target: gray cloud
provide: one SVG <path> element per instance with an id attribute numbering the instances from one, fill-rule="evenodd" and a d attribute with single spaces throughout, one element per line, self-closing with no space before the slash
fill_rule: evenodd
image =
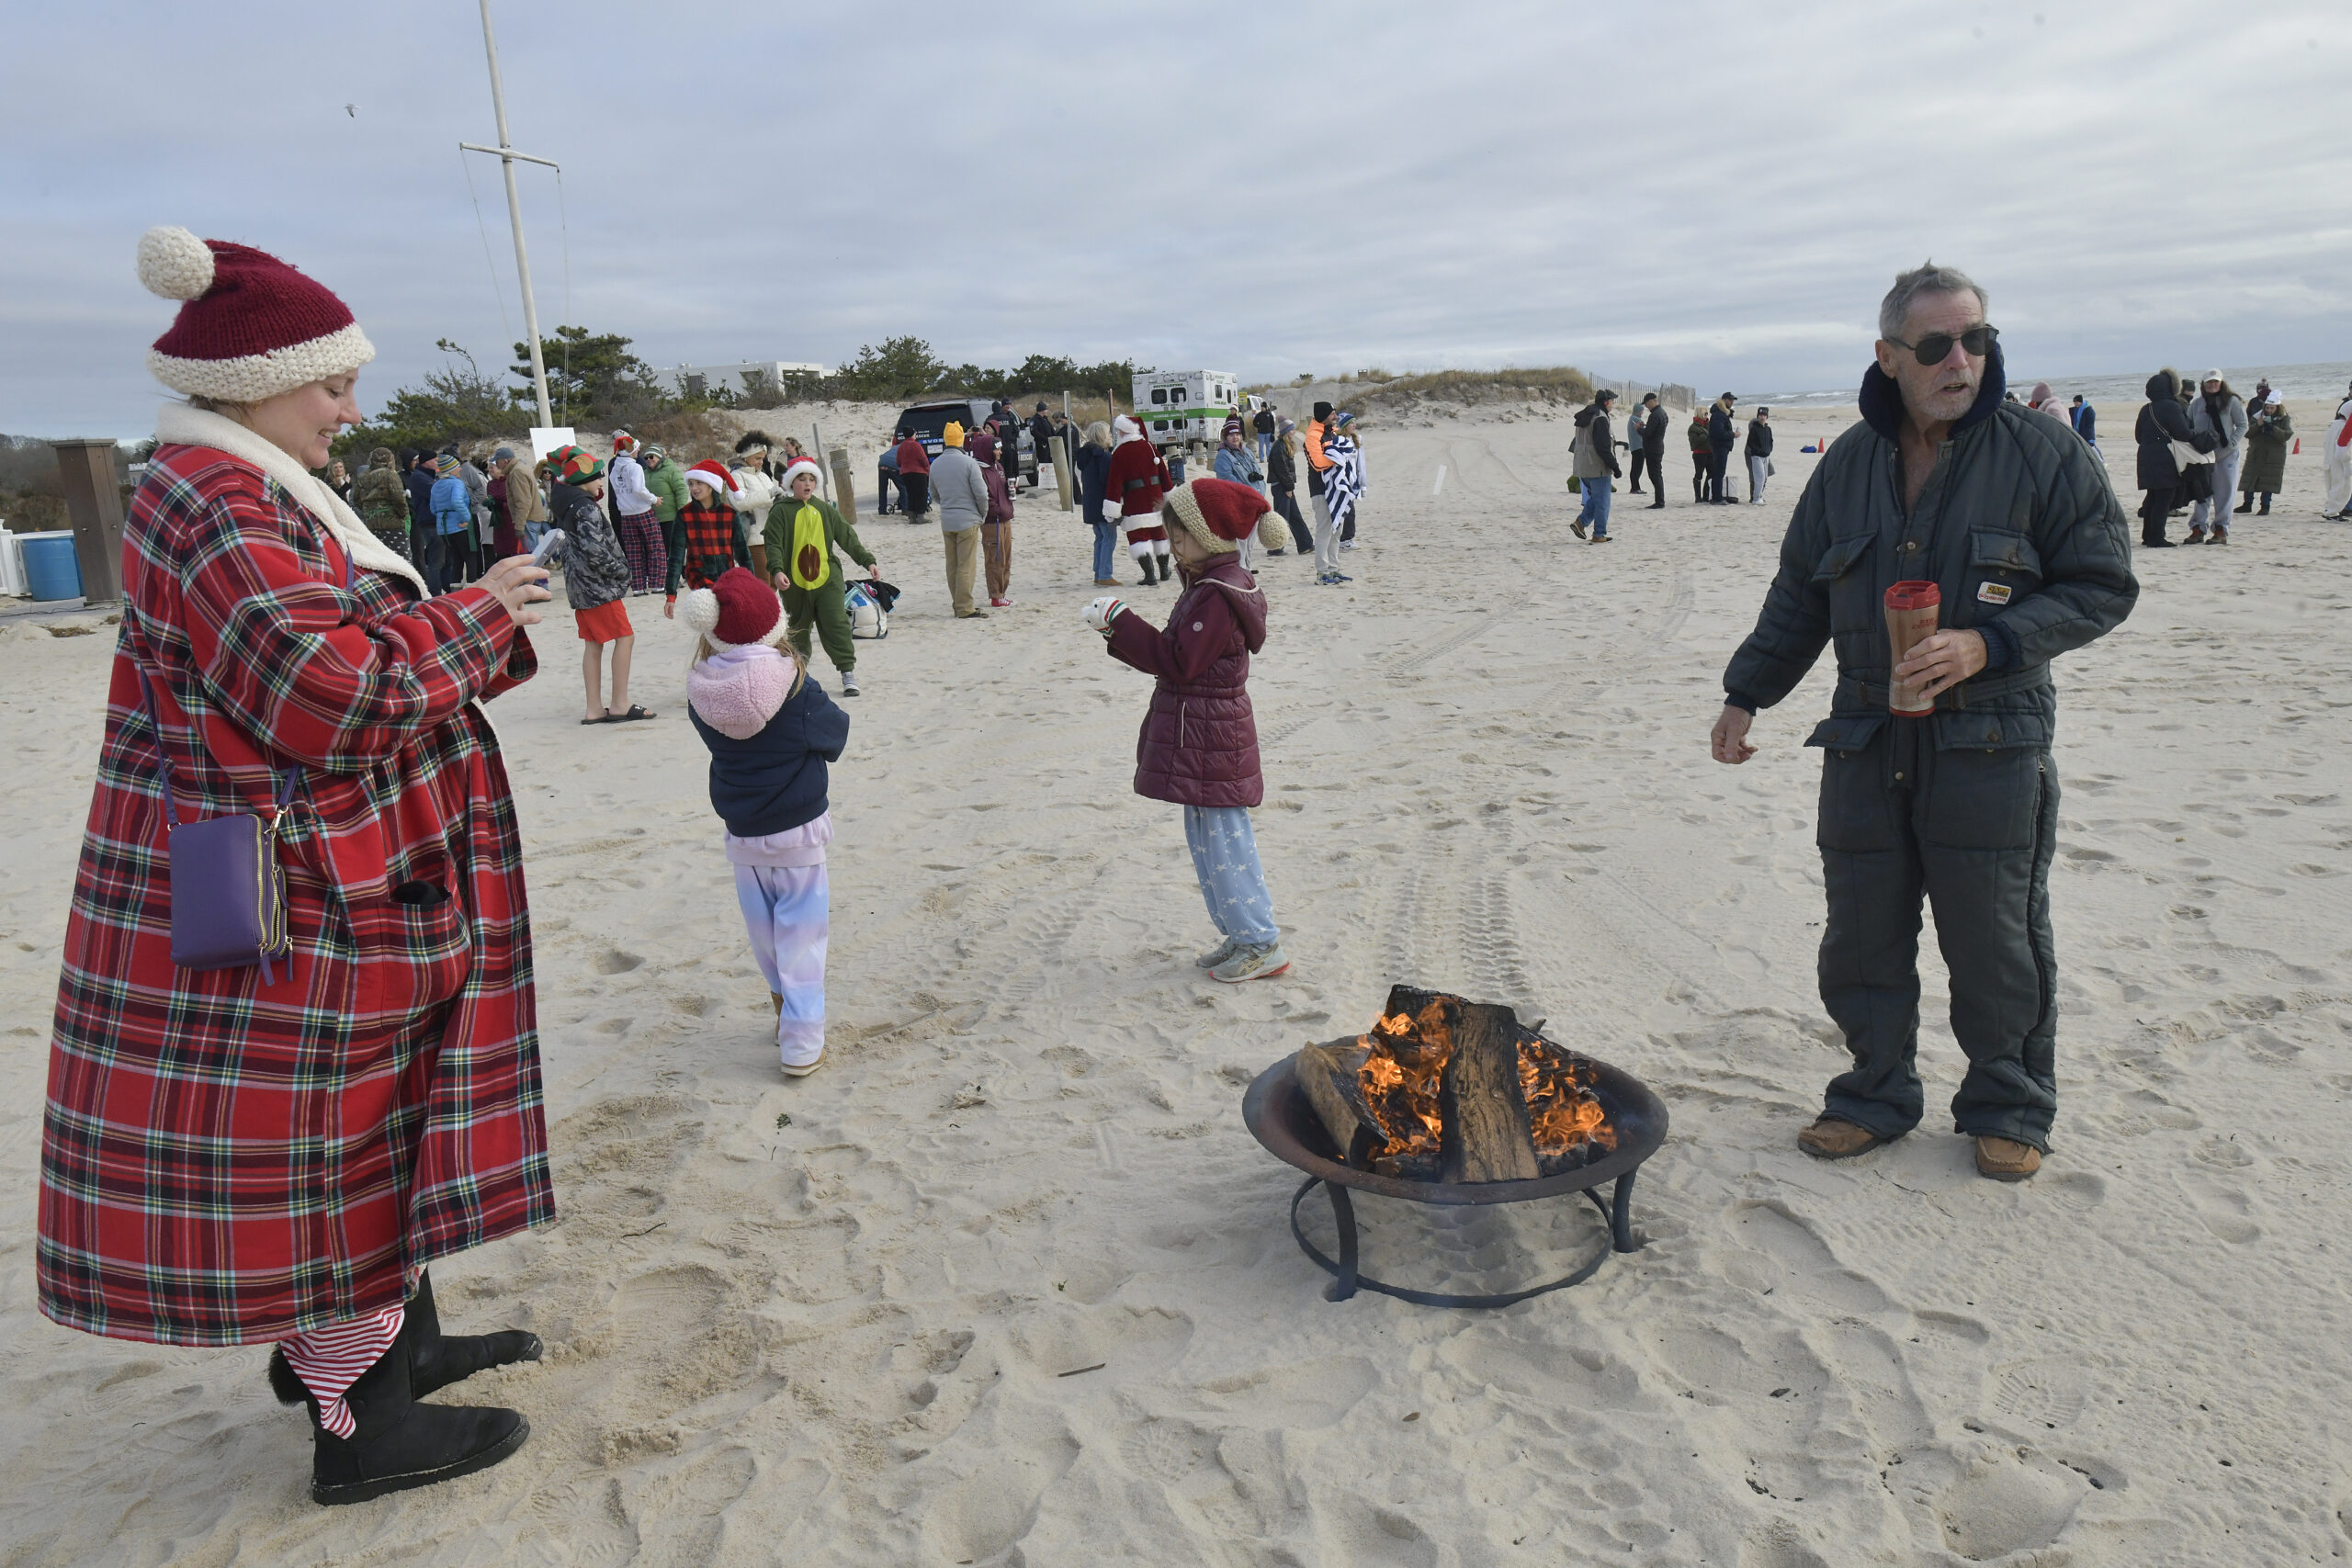
<path id="1" fill-rule="evenodd" d="M 2243 365 L 2343 358 L 2352 321 L 2352 223 L 2340 215 L 2352 163 L 2336 110 L 2352 57 L 2339 17 L 2317 4 L 1948 5 L 1282 6 L 1238 27 L 1219 15 L 1053 3 L 997 14 L 869 5 L 793 17 L 741 4 L 519 6 L 496 8 L 516 145 L 565 162 L 571 288 L 551 176 L 521 175 L 543 320 L 628 333 L 653 362 L 767 356 L 838 360 L 890 333 L 918 333 L 950 360 L 1001 364 L 1035 351 L 1214 365 L 1271 378 L 1357 368 L 1571 362 L 1623 376 L 1753 389 L 1844 385 L 1866 356 L 1875 300 L 1894 271 L 1931 254 L 1981 278 L 2020 370 L 2089 372 L 2195 360 Z M 361 382 L 368 404 L 429 367 L 442 335 L 502 367 L 520 326 L 496 164 L 476 161 L 479 225 L 454 143 L 494 140 L 474 8 L 459 1 L 365 10 L 252 0 L 224 12 L 113 4 L 19 12 L 0 91 L 0 124 L 16 156 L 0 164 L 0 430 L 138 434 L 156 400 L 141 359 L 170 312 L 130 276 L 136 234 L 156 220 L 263 245 L 326 280 L 352 304 L 382 355 Z M 54 61 L 114 62 L 107 92 Z"/>

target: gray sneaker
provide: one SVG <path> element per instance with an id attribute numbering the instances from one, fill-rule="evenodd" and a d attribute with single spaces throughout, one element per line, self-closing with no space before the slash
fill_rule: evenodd
<path id="1" fill-rule="evenodd" d="M 854 697 L 860 694 L 860 688 L 853 671 L 844 671 L 841 672 L 841 684 L 842 692 L 844 696 Z"/>
<path id="2" fill-rule="evenodd" d="M 1198 956 L 1193 962 L 1200 968 L 1213 970 L 1231 958 L 1243 944 L 1237 939 L 1227 936 L 1214 949 Z"/>
<path id="3" fill-rule="evenodd" d="M 1232 956 L 1211 970 L 1212 978 L 1224 983 L 1235 983 L 1279 976 L 1288 969 L 1290 963 L 1278 942 L 1265 945 L 1238 944 Z"/>

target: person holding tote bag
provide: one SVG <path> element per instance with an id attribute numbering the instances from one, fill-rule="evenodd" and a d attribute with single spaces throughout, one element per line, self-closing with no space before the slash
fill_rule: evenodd
<path id="1" fill-rule="evenodd" d="M 66 928 L 44 1117 L 35 1280 L 40 1311 L 56 1323 L 119 1339 L 186 1347 L 271 1346 L 270 1386 L 311 1416 L 313 1499 L 344 1504 L 481 1470 L 515 1452 L 530 1430 L 520 1412 L 420 1398 L 488 1366 L 539 1358 L 532 1334 L 444 1335 L 425 1265 L 554 1219 L 517 816 L 496 736 L 477 705 L 530 679 L 545 571 L 523 556 L 498 562 L 473 585 L 431 596 L 414 568 L 311 476 L 340 427 L 360 422 L 354 378 L 375 354 L 346 306 L 323 286 L 262 251 L 159 227 L 140 241 L 138 272 L 151 291 L 183 303 L 147 364 L 185 402 L 168 402 L 124 532 L 124 595 L 93 802 Z M 274 963 L 216 953 L 238 891 L 171 863 L 181 833 L 245 813 L 266 821 L 263 871 L 284 887 Z M 220 968 L 175 963 L 211 940 Z M 198 1444 L 179 1463 L 220 1466 Z"/>

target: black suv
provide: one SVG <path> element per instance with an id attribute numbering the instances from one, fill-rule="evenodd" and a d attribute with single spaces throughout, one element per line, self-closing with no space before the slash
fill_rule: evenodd
<path id="1" fill-rule="evenodd" d="M 938 400 L 909 407 L 901 412 L 895 428 L 909 430 L 921 441 L 928 456 L 935 458 L 943 448 L 942 434 L 946 423 L 953 422 L 962 425 L 967 434 L 984 425 L 993 410 L 993 400 L 980 398 Z M 1038 456 L 1025 423 L 1017 424 L 1017 469 L 1008 464 L 1007 473 L 1034 486 L 1038 482 Z"/>

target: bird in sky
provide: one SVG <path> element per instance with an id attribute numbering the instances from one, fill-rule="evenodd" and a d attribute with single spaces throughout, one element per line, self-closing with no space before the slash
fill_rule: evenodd
<path id="1" fill-rule="evenodd" d="M 356 118 L 356 105 L 348 103 L 345 106 L 348 117 Z"/>

